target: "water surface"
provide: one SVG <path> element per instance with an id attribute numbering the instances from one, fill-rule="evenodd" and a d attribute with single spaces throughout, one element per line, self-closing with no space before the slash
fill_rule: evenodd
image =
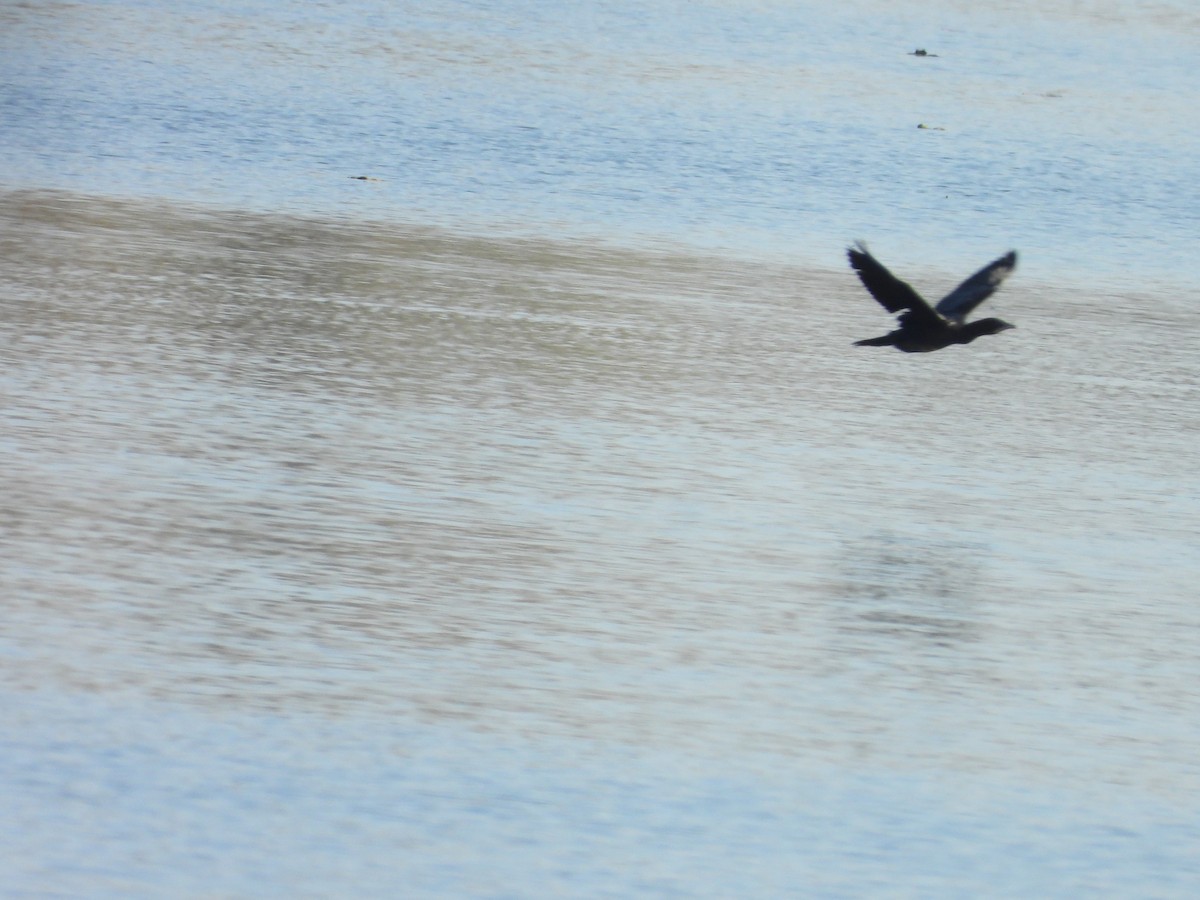
<path id="1" fill-rule="evenodd" d="M 1194 104 L 1186 10 L 1118 3 L 1037 11 L 773 4 L 578 6 L 549 15 L 534 5 L 105 5 L 6 7 L 0 61 L 9 166 L 0 198 L 0 433 L 3 767 L 10 814 L 0 833 L 1 865 L 17 893 L 83 896 L 931 896 L 1192 896 L 1197 879 L 1196 436 L 1193 149 L 1183 105 Z M 849 345 L 890 325 L 843 265 L 844 243 L 859 236 L 931 297 L 1014 245 L 1022 267 L 988 305 L 1019 328 L 966 347 L 915 357 Z"/>
<path id="2" fill-rule="evenodd" d="M 1200 156 L 1190 114 L 1197 104 L 1195 11 L 1166 4 L 1132 3 L 964 6 L 793 3 L 579 4 L 566 11 L 536 3 L 234 4 L 213 0 L 180 9 L 132 2 L 14 6 L 5 9 L 0 70 L 8 163 L 2 183 L 212 203 L 227 208 L 326 213 L 511 234 L 571 235 L 636 247 L 683 244 L 712 253 L 830 265 L 854 236 L 879 240 L 878 250 L 958 272 L 971 260 L 1018 246 L 1041 277 L 1131 285 L 1192 283 Z M 937 57 L 907 55 L 919 45 Z"/>

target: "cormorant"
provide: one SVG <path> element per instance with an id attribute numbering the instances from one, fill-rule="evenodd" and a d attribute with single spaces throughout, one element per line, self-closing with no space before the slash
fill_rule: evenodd
<path id="1" fill-rule="evenodd" d="M 869 253 L 865 245 L 860 242 L 848 249 L 849 262 L 869 292 L 888 312 L 899 313 L 899 328 L 881 337 L 857 341 L 856 346 L 894 346 L 905 352 L 930 352 L 955 344 L 966 344 L 983 335 L 994 334 L 1016 327 L 997 318 L 987 318 L 968 323 L 964 321 L 967 315 L 994 292 L 1016 266 L 1016 252 L 1012 251 L 975 273 L 932 308 L 911 286 L 893 275 Z"/>

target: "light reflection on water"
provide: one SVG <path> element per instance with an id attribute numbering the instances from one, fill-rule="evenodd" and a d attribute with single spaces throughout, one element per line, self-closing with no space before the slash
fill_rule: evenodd
<path id="1" fill-rule="evenodd" d="M 1121 321 L 1123 343 L 1106 341 L 1103 307 L 1063 289 L 1005 286 L 1005 315 L 1021 323 L 1015 337 L 920 360 L 848 347 L 881 323 L 848 273 L 757 267 L 680 256 L 622 254 L 580 244 L 496 240 L 305 219 L 249 217 L 33 192 L 7 196 L 0 236 L 6 258 L 3 466 L 6 623 L 0 672 L 7 690 L 61 688 L 157 698 L 232 715 L 323 715 L 369 722 L 462 723 L 482 733 L 560 741 L 571 755 L 601 744 L 729 762 L 763 756 L 804 769 L 943 773 L 1073 789 L 1087 799 L 1132 784 L 1135 803 L 1168 803 L 1195 790 L 1195 657 L 1178 638 L 1196 629 L 1192 432 L 1177 410 L 1195 397 L 1182 348 L 1154 344 L 1157 331 L 1190 327 L 1171 299 L 1145 298 L 1152 315 Z M 1087 310 L 1073 342 L 1045 309 Z M 883 851 L 857 883 L 885 876 Z"/>
<path id="2" fill-rule="evenodd" d="M 45 668 L 71 683 L 123 686 L 171 697 L 209 696 L 250 706 L 384 709 L 655 743 L 804 752 L 932 756 L 946 765 L 1026 766 L 1055 746 L 1033 706 L 979 726 L 967 749 L 938 737 L 960 727 L 958 704 L 1005 705 L 1085 679 L 1117 706 L 1130 688 L 1109 659 L 1144 656 L 1146 679 L 1165 694 L 1121 727 L 1153 735 L 1157 705 L 1192 704 L 1189 656 L 1167 651 L 1171 629 L 1196 625 L 1190 597 L 1195 502 L 1178 489 L 1194 455 L 1189 431 L 1155 428 L 1195 386 L 1158 387 L 1181 361 L 1169 350 L 1127 368 L 1138 376 L 1099 379 L 1083 345 L 1059 345 L 1016 282 L 1006 302 L 1021 337 L 923 361 L 846 350 L 849 341 L 880 324 L 847 274 L 747 269 L 690 259 L 591 252 L 588 247 L 413 234 L 316 221 L 244 219 L 30 193 L 12 199 L 4 239 L 16 264 L 6 304 L 9 339 L 6 494 L 12 498 L 5 579 L 22 635 L 10 639 L 38 663 L 7 674 L 17 684 Z M 1094 777 L 1132 777 L 1129 758 L 1109 752 L 1082 761 Z M 956 697 L 937 724 L 913 732 L 905 720 Z M 988 743 L 1017 732 L 1024 750 L 993 758 Z M 1161 305 L 1147 331 L 1174 315 Z"/>

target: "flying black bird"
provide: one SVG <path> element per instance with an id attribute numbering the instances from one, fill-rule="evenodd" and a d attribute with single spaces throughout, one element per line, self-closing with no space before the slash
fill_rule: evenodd
<path id="1" fill-rule="evenodd" d="M 862 242 L 848 248 L 848 258 L 863 284 L 876 300 L 889 312 L 899 313 L 899 328 L 884 336 L 855 342 L 859 346 L 894 346 L 905 352 L 930 352 L 955 344 L 967 344 L 981 336 L 993 334 L 1016 327 L 997 318 L 987 318 L 967 323 L 964 318 L 977 306 L 990 296 L 1016 267 L 1016 252 L 1012 251 L 980 270 L 957 287 L 933 308 L 911 286 L 897 278 L 872 256 Z"/>

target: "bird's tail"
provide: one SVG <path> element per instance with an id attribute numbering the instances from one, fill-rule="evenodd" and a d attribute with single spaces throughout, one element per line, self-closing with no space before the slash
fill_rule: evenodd
<path id="1" fill-rule="evenodd" d="M 859 340 L 854 343 L 855 346 L 892 346 L 895 342 L 895 337 L 891 334 L 869 339 Z"/>

